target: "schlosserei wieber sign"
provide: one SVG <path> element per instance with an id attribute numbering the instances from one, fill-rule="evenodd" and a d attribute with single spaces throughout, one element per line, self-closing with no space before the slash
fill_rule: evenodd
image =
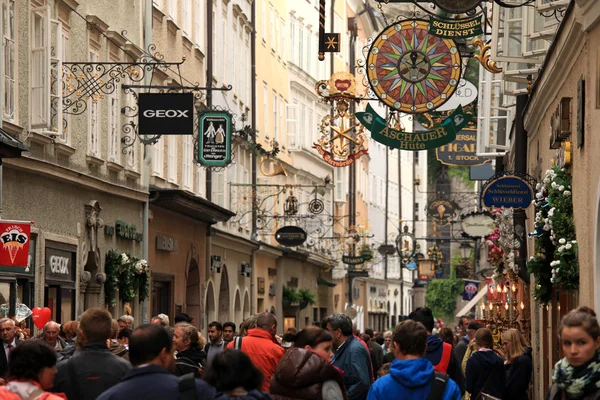
<path id="1" fill-rule="evenodd" d="M 391 128 L 387 124 L 386 120 L 382 117 L 369 105 L 367 105 L 365 112 L 356 112 L 356 117 L 371 133 L 372 138 L 376 141 L 394 149 L 417 151 L 436 148 L 449 143 L 455 140 L 457 132 L 461 131 L 470 121 L 474 116 L 464 112 L 462 106 L 460 106 L 436 128 L 430 131 L 416 132 L 407 132 Z"/>
<path id="2" fill-rule="evenodd" d="M 485 164 L 487 162 L 491 162 L 490 157 L 481 157 L 476 154 L 477 130 L 475 129 L 464 129 L 456 135 L 456 139 L 452 142 L 436 148 L 436 158 L 443 164 L 451 166 L 476 166 Z"/>
<path id="3" fill-rule="evenodd" d="M 225 167 L 231 162 L 232 146 L 232 115 L 225 111 L 209 111 L 199 115 L 198 162 L 203 165 L 211 167 Z"/>
<path id="4" fill-rule="evenodd" d="M 533 198 L 533 189 L 535 179 L 526 174 L 519 173 L 512 171 L 507 171 L 496 175 L 483 185 L 481 196 L 483 205 L 488 208 L 498 208 L 502 207 L 506 208 L 525 209 L 531 205 Z"/>

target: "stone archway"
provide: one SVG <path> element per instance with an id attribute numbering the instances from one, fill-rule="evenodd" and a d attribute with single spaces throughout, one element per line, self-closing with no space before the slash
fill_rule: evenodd
<path id="1" fill-rule="evenodd" d="M 249 318 L 250 316 L 250 302 L 249 295 L 248 291 L 245 291 L 243 307 L 243 319 Z"/>
<path id="2" fill-rule="evenodd" d="M 201 321 L 201 311 L 200 276 L 199 268 L 196 259 L 192 258 L 189 264 L 186 283 L 186 307 L 185 312 L 189 315 L 196 321 Z"/>
<path id="3" fill-rule="evenodd" d="M 242 311 L 240 295 L 239 289 L 237 289 L 235 294 L 234 307 L 234 317 L 233 322 L 239 326 L 239 325 L 242 321 Z"/>
<path id="4" fill-rule="evenodd" d="M 212 282 L 209 282 L 206 293 L 206 302 L 205 307 L 206 313 L 206 317 L 208 321 L 207 325 L 211 322 L 216 320 L 217 317 L 215 300 L 214 287 Z"/>
<path id="5" fill-rule="evenodd" d="M 219 296 L 218 321 L 228 321 L 231 319 L 230 312 L 230 302 L 229 285 L 227 267 L 224 263 L 222 271 L 219 292 Z"/>

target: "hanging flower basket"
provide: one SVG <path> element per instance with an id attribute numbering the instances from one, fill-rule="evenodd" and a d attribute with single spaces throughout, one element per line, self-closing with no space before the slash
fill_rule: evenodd
<path id="1" fill-rule="evenodd" d="M 114 307 L 116 304 L 116 293 L 118 290 L 120 299 L 125 302 L 131 302 L 136 296 L 137 291 L 140 303 L 149 298 L 149 266 L 146 260 L 134 257 L 127 253 L 120 254 L 111 249 L 106 255 L 105 264 L 105 272 L 107 276 L 105 284 L 105 292 L 106 300 L 109 305 Z"/>

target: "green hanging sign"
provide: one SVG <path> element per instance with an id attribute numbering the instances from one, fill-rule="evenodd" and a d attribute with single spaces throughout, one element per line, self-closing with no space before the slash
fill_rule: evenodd
<path id="1" fill-rule="evenodd" d="M 365 112 L 358 112 L 354 115 L 367 129 L 371 131 L 371 135 L 374 140 L 387 146 L 396 149 L 415 151 L 433 149 L 452 142 L 456 139 L 456 134 L 462 130 L 470 121 L 474 116 L 464 112 L 462 106 L 460 106 L 434 130 L 418 132 L 406 132 L 394 129 L 387 126 L 386 120 L 376 113 L 376 111 L 368 104 Z"/>
<path id="2" fill-rule="evenodd" d="M 443 38 L 467 38 L 477 36 L 483 34 L 482 25 L 482 19 L 480 16 L 466 21 L 452 21 L 436 19 L 432 17 L 430 20 L 429 33 L 435 36 Z"/>

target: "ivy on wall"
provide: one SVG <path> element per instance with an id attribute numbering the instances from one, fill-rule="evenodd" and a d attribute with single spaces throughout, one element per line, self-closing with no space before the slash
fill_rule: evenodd
<path id="1" fill-rule="evenodd" d="M 456 298 L 464 289 L 464 281 L 455 277 L 452 277 L 448 279 L 436 279 L 431 281 L 427 286 L 426 299 L 427 306 L 432 310 L 434 317 L 448 320 L 453 319 L 456 307 Z"/>

